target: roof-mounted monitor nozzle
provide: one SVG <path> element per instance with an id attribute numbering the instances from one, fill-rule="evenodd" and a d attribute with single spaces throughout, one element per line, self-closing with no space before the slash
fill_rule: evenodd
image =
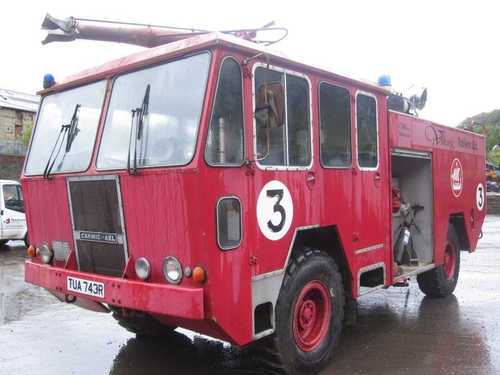
<path id="1" fill-rule="evenodd" d="M 422 110 L 425 106 L 427 99 L 427 89 L 414 85 L 410 87 L 410 92 L 409 99 L 412 104 L 419 110 Z"/>
<path id="2" fill-rule="evenodd" d="M 122 43 L 151 48 L 186 39 L 198 35 L 210 33 L 212 31 L 173 27 L 157 26 L 142 24 L 107 21 L 84 19 L 69 17 L 62 21 L 47 14 L 42 24 L 42 30 L 46 30 L 48 34 L 41 44 L 46 44 L 52 42 L 62 42 L 73 41 L 77 39 Z M 275 43 L 283 39 L 287 35 L 288 31 L 283 28 L 270 27 L 274 23 L 270 23 L 261 28 L 253 29 L 230 30 L 220 31 L 220 33 L 233 35 L 238 38 L 248 40 L 259 44 L 268 45 Z M 269 32 L 278 32 L 280 37 L 273 40 L 263 40 L 257 39 L 257 33 L 262 31 Z"/>
<path id="3" fill-rule="evenodd" d="M 388 91 L 387 101 L 389 109 L 396 111 L 418 116 L 418 112 L 424 108 L 427 100 L 427 89 L 414 85 L 410 87 L 410 94 L 406 98 L 400 93 L 393 91 L 392 86 L 391 79 L 389 75 L 384 74 L 379 76 L 377 84 Z"/>
<path id="4" fill-rule="evenodd" d="M 55 41 L 70 41 L 75 39 L 74 37 L 75 31 L 77 27 L 77 23 L 73 17 L 69 17 L 63 20 L 56 19 L 49 14 L 47 14 L 41 26 L 41 30 L 46 30 L 48 34 L 45 40 L 42 41 L 42 44 L 46 44 Z"/>

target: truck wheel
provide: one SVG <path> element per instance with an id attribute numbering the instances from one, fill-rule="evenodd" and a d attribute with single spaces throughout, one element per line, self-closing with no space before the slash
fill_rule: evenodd
<path id="1" fill-rule="evenodd" d="M 424 273 L 417 275 L 417 280 L 420 290 L 427 295 L 433 297 L 444 297 L 453 293 L 457 284 L 458 280 L 460 265 L 460 247 L 457 234 L 455 228 L 452 224 L 449 224 L 447 235 L 446 246 L 444 256 L 444 263 L 437 267 Z"/>
<path id="2" fill-rule="evenodd" d="M 307 248 L 294 249 L 294 251 L 286 272 L 276 307 L 276 328 L 274 334 L 258 341 L 257 359 L 267 370 L 275 373 L 296 374 L 311 374 L 316 372 L 324 366 L 331 358 L 340 336 L 344 312 L 344 293 L 341 278 L 336 263 L 326 254 L 318 250 Z"/>
<path id="3" fill-rule="evenodd" d="M 126 310 L 129 314 L 124 314 L 123 308 L 115 306 L 109 305 L 113 318 L 117 320 L 118 324 L 130 332 L 142 337 L 151 337 L 160 336 L 174 331 L 176 327 L 165 325 L 160 322 L 149 314 L 142 312 L 134 312 Z"/>

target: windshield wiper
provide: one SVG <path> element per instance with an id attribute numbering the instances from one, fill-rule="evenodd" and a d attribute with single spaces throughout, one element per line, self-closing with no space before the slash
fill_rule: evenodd
<path id="1" fill-rule="evenodd" d="M 127 171 L 130 175 L 131 173 L 130 165 L 131 157 L 131 148 L 132 136 L 134 128 L 134 121 L 135 115 L 137 111 L 133 109 L 130 111 L 132 112 L 131 121 L 131 126 L 129 138 L 128 152 L 127 163 Z M 134 151 L 134 171 L 133 169 L 134 174 L 137 173 L 137 169 L 136 160 L 135 149 Z"/>
<path id="2" fill-rule="evenodd" d="M 61 138 L 62 133 L 67 133 L 65 152 L 64 156 L 70 149 L 73 141 L 79 131 L 78 125 L 80 104 L 76 104 L 74 112 L 71 120 L 69 124 L 65 125 L 61 125 L 61 129 L 50 155 L 42 177 L 46 179 L 50 178 L 50 174 L 53 167 L 62 147 L 64 136 Z M 64 157 L 59 164 L 59 170 L 62 165 L 64 161 Z M 53 156 L 58 144 L 60 145 L 53 159 Z M 59 142 L 60 138 L 62 140 Z"/>
<path id="3" fill-rule="evenodd" d="M 78 127 L 79 115 L 79 110 L 81 106 L 80 104 L 76 104 L 74 112 L 71 121 L 69 125 L 69 130 L 67 136 L 65 152 L 69 152 L 69 151 L 74 140 L 76 136 L 80 130 Z"/>
<path id="4" fill-rule="evenodd" d="M 140 140 L 142 136 L 144 124 L 144 116 L 147 114 L 149 105 L 149 99 L 150 85 L 148 84 L 146 88 L 146 91 L 143 100 L 142 105 L 140 109 L 136 109 L 138 110 L 138 121 L 139 123 L 137 136 L 137 140 Z"/>
<path id="5" fill-rule="evenodd" d="M 61 129 L 48 160 L 43 175 L 44 179 L 48 179 L 50 175 L 50 173 L 58 156 L 63 143 L 63 142 L 62 138 L 60 143 L 59 140 L 61 138 L 61 134 L 62 134 L 67 132 L 70 125 L 61 125 Z M 59 147 L 55 156 L 53 160 L 52 157 L 57 146 L 59 142 Z"/>
<path id="6" fill-rule="evenodd" d="M 137 144 L 141 139 L 143 134 L 144 124 L 144 117 L 148 114 L 149 99 L 150 85 L 148 84 L 146 88 L 145 94 L 143 99 L 141 108 L 132 109 L 132 115 L 131 128 L 129 140 L 128 156 L 127 163 L 127 171 L 130 175 L 131 173 L 130 161 L 131 157 L 131 146 L 132 136 L 134 128 L 134 117 L 137 112 L 136 127 L 136 135 L 134 139 L 134 147 L 133 170 L 132 168 L 133 174 L 138 174 L 137 165 Z"/>

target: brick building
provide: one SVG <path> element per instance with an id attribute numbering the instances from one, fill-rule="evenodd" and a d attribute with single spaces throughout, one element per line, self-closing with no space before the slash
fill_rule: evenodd
<path id="1" fill-rule="evenodd" d="M 18 140 L 27 124 L 33 124 L 38 107 L 39 101 L 39 97 L 35 95 L 31 95 L 0 88 L 0 179 L 8 179 L 19 180 L 26 151 L 26 146 Z"/>

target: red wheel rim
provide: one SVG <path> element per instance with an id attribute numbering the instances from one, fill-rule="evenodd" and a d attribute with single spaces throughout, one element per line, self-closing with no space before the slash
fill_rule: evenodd
<path id="1" fill-rule="evenodd" d="M 452 243 L 451 242 L 447 242 L 446 248 L 444 256 L 444 262 L 443 266 L 445 278 L 450 281 L 454 276 L 456 265 L 456 256 L 455 249 Z"/>
<path id="2" fill-rule="evenodd" d="M 307 352 L 315 350 L 322 342 L 328 331 L 331 313 L 331 299 L 327 288 L 324 283 L 317 281 L 312 281 L 305 286 L 296 302 L 294 309 L 293 322 L 293 333 L 295 341 L 300 349 Z"/>

